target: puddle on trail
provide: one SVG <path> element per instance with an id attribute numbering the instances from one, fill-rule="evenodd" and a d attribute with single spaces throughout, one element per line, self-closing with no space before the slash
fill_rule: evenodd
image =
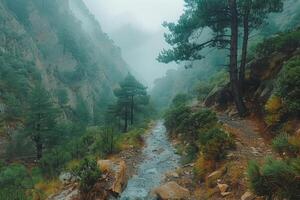
<path id="1" fill-rule="evenodd" d="M 138 167 L 137 175 L 134 175 L 128 182 L 127 187 L 121 195 L 120 200 L 151 200 L 150 194 L 153 188 L 158 187 L 163 179 L 165 174 L 166 173 L 173 170 L 177 168 L 179 164 L 179 156 L 175 154 L 175 150 L 172 146 L 168 140 L 166 133 L 166 129 L 164 126 L 162 121 L 158 121 L 156 125 L 146 139 L 146 145 L 143 151 L 143 160 Z"/>

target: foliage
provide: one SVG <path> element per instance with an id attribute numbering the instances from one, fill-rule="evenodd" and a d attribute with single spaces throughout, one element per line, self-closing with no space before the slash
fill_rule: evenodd
<path id="1" fill-rule="evenodd" d="M 51 147 L 57 142 L 58 138 L 57 132 L 54 131 L 56 126 L 56 119 L 58 115 L 58 110 L 54 108 L 53 104 L 52 104 L 50 95 L 41 85 L 37 85 L 32 92 L 30 99 L 30 108 L 25 124 L 25 132 L 35 144 L 37 156 L 37 160 L 42 158 L 43 149 L 46 147 Z"/>
<path id="2" fill-rule="evenodd" d="M 129 148 L 138 148 L 142 146 L 143 142 L 143 134 L 145 134 L 146 130 L 145 128 L 135 128 L 124 134 L 119 135 L 119 136 L 116 140 L 116 148 L 119 150 L 125 150 Z"/>
<path id="3" fill-rule="evenodd" d="M 173 98 L 172 102 L 172 106 L 178 107 L 176 106 L 186 105 L 189 99 L 188 95 L 186 94 L 178 94 Z"/>
<path id="4" fill-rule="evenodd" d="M 77 177 L 79 178 L 80 184 L 80 188 L 81 192 L 86 193 L 88 193 L 93 187 L 101 176 L 101 172 L 99 167 L 95 158 L 90 157 L 86 157 L 81 161 L 79 165 L 75 170 L 74 172 Z"/>
<path id="5" fill-rule="evenodd" d="M 288 161 L 276 160 L 269 158 L 264 164 L 261 168 L 259 164 L 253 161 L 249 163 L 248 170 L 248 176 L 252 190 L 259 196 L 266 196 L 270 199 L 278 198 L 281 199 L 298 199 L 300 196 L 300 182 L 299 178 L 300 173 L 299 168 L 300 164 L 299 159 L 290 160 Z"/>
<path id="6" fill-rule="evenodd" d="M 286 108 L 288 109 L 289 113 L 295 114 L 296 116 L 300 116 L 300 62 L 300 58 L 296 56 L 296 58 L 290 60 L 283 68 L 279 75 L 277 86 L 278 95 L 283 99 L 283 102 Z"/>
<path id="7" fill-rule="evenodd" d="M 220 161 L 220 160 L 225 158 L 226 155 L 228 150 L 232 149 L 235 147 L 235 143 L 232 137 L 227 133 L 217 128 L 213 128 L 215 129 L 210 129 L 210 130 L 201 134 L 199 139 L 201 152 L 202 152 L 206 160 Z"/>
<path id="8" fill-rule="evenodd" d="M 60 174 L 64 167 L 67 162 L 71 160 L 71 156 L 69 152 L 64 151 L 64 149 L 62 148 L 57 148 L 51 150 L 45 154 L 44 155 L 40 161 L 39 165 L 42 170 L 43 174 L 48 177 L 54 177 Z"/>
<path id="9" fill-rule="evenodd" d="M 146 87 L 144 86 L 139 82 L 130 74 L 128 74 L 122 82 L 119 83 L 120 87 L 116 89 L 115 89 L 114 93 L 117 98 L 117 102 L 112 108 L 114 115 L 115 116 L 120 118 L 118 119 L 123 119 L 124 121 L 124 125 L 123 132 L 127 132 L 128 130 L 128 122 L 130 122 L 130 126 L 134 124 L 134 117 L 136 112 L 141 112 L 143 111 L 142 106 L 148 105 L 149 103 L 149 97 L 147 94 Z"/>
<path id="10" fill-rule="evenodd" d="M 259 56 L 267 56 L 275 52 L 291 52 L 296 49 L 300 46 L 300 30 L 298 29 L 299 30 L 280 33 L 276 36 L 269 38 L 265 39 L 263 42 L 258 44 L 256 48 L 256 51 Z"/>
<path id="11" fill-rule="evenodd" d="M 265 109 L 267 113 L 266 117 L 266 121 L 268 125 L 275 125 L 279 122 L 282 115 L 282 109 L 283 107 L 281 98 L 275 95 L 274 95 L 270 97 L 265 106 Z"/>
<path id="12" fill-rule="evenodd" d="M 165 115 L 164 116 L 165 121 L 164 123 L 167 129 L 171 134 L 176 132 L 178 130 L 180 122 L 189 117 L 191 113 L 191 108 L 186 106 L 180 106 L 178 107 L 172 107 L 166 111 Z"/>
<path id="13" fill-rule="evenodd" d="M 14 164 L 7 167 L 3 167 L 0 171 L 0 196 L 3 197 L 7 197 L 7 199 L 15 199 L 26 200 L 28 199 L 25 194 L 27 190 L 29 190 L 33 188 L 33 184 L 30 175 L 25 166 L 17 164 Z"/>
<path id="14" fill-rule="evenodd" d="M 5 0 L 8 7 L 11 11 L 15 14 L 19 21 L 23 23 L 23 25 L 28 26 L 29 22 L 29 14 L 28 1 L 24 0 L 15 0 L 13 1 L 9 0 Z"/>
<path id="15" fill-rule="evenodd" d="M 195 178 L 198 180 L 204 180 L 205 176 L 214 168 L 214 161 L 207 160 L 203 155 L 199 155 L 197 159 L 193 168 L 194 173 L 196 176 Z"/>
<path id="16" fill-rule="evenodd" d="M 275 151 L 283 155 L 283 154 L 287 154 L 288 156 L 293 157 L 297 155 L 300 151 L 300 145 L 295 142 L 295 141 L 300 140 L 295 137 L 282 133 L 275 137 L 272 141 L 272 146 Z"/>

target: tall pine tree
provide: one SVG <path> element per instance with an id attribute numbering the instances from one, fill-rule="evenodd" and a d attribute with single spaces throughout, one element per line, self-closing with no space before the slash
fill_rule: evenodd
<path id="1" fill-rule="evenodd" d="M 50 147 L 56 143 L 57 137 L 55 129 L 56 127 L 56 121 L 58 114 L 58 110 L 56 109 L 51 101 L 51 98 L 48 92 L 40 85 L 38 85 L 32 91 L 29 103 L 30 104 L 28 113 L 27 118 L 25 124 L 25 132 L 35 144 L 36 152 L 36 156 L 39 161 L 42 157 L 43 151 L 46 147 Z"/>
<path id="2" fill-rule="evenodd" d="M 146 87 L 145 87 L 140 83 L 130 74 L 129 73 L 121 83 L 120 81 L 120 87 L 114 91 L 116 97 L 118 98 L 116 107 L 118 111 L 118 113 L 121 113 L 124 117 L 124 131 L 125 133 L 128 129 L 128 125 L 129 121 L 132 126 L 134 122 L 134 111 L 135 113 L 137 107 L 140 105 L 144 104 L 144 105 L 149 103 L 149 98 L 147 94 Z"/>

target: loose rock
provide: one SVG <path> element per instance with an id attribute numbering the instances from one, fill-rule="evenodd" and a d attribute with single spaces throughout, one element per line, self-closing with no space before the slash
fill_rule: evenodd
<path id="1" fill-rule="evenodd" d="M 159 198 L 163 200 L 175 200 L 186 199 L 189 197 L 190 193 L 187 189 L 180 186 L 175 182 L 169 182 L 155 189 L 154 190 L 154 194 Z"/>

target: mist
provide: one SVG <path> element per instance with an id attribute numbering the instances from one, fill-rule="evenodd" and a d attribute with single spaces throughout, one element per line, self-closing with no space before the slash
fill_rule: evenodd
<path id="1" fill-rule="evenodd" d="M 140 80 L 150 88 L 153 86 L 154 80 L 164 76 L 167 70 L 178 67 L 175 63 L 171 64 L 163 64 L 156 61 L 156 57 L 162 49 L 168 47 L 164 40 L 163 34 L 166 30 L 162 26 L 163 21 L 177 21 L 183 11 L 184 4 L 183 0 L 99 0 L 84 0 L 87 6 L 94 15 L 102 27 L 103 31 L 107 33 L 112 40 L 122 49 L 122 56 L 129 65 L 133 74 L 137 76 Z"/>

